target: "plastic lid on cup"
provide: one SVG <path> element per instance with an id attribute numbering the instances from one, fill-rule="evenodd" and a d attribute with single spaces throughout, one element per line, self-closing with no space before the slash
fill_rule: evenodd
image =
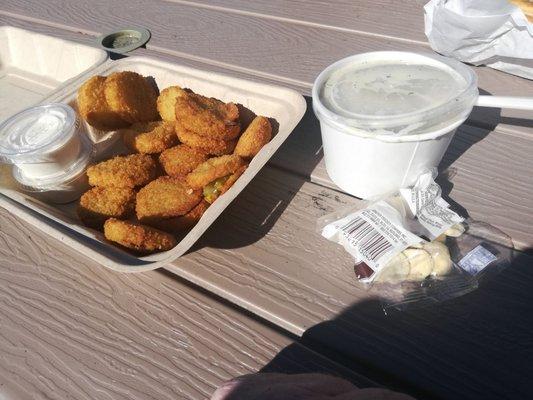
<path id="1" fill-rule="evenodd" d="M 456 60 L 432 54 L 422 54 L 407 52 L 391 52 L 385 51 L 360 54 L 343 59 L 327 67 L 317 78 L 313 87 L 313 107 L 318 119 L 344 132 L 364 136 L 392 136 L 422 134 L 460 124 L 469 114 L 478 95 L 477 78 L 473 70 Z"/>
<path id="2" fill-rule="evenodd" d="M 0 162 L 13 164 L 36 163 L 49 163 L 50 155 L 64 146 L 73 136 L 76 132 L 76 126 L 77 120 L 75 111 L 70 106 L 60 103 L 54 103 L 33 107 L 20 112 L 9 118 L 0 125 Z"/>

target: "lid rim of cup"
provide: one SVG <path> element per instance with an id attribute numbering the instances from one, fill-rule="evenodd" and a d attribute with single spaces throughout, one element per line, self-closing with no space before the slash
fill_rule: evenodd
<path id="1" fill-rule="evenodd" d="M 39 151 L 48 154 L 56 151 L 71 139 L 76 130 L 77 118 L 75 111 L 68 104 L 62 103 L 50 103 L 48 104 L 43 104 L 27 108 L 11 116 L 0 124 L 0 131 L 7 128 L 23 115 L 39 109 L 43 109 L 58 108 L 64 111 L 65 113 L 71 120 L 70 126 L 66 126 L 62 128 L 62 134 L 56 136 L 53 141 L 45 143 L 34 148 L 23 151 L 4 151 L 4 148 L 0 148 L 0 158 L 11 164 L 40 162 L 33 160 L 27 160 L 27 158 L 34 156 L 43 157 L 43 155 L 38 155 Z"/>
<path id="2" fill-rule="evenodd" d="M 422 121 L 421 117 L 426 116 L 426 122 L 432 116 L 438 116 L 442 112 L 456 110 L 455 115 L 460 115 L 462 109 L 472 111 L 469 103 L 473 104 L 478 97 L 477 76 L 471 68 L 454 59 L 430 53 L 397 51 L 379 51 L 356 54 L 339 60 L 326 67 L 315 79 L 312 90 L 313 108 L 317 117 L 321 120 L 343 120 L 353 122 L 345 125 L 354 130 L 367 128 L 369 124 L 373 128 L 382 129 L 391 128 L 407 124 L 416 123 L 417 116 Z M 451 101 L 446 102 L 429 109 L 419 110 L 403 114 L 387 115 L 371 115 L 359 114 L 362 118 L 348 118 L 334 112 L 324 105 L 320 98 L 320 92 L 332 72 L 352 61 L 370 56 L 396 59 L 405 59 L 406 57 L 429 58 L 456 70 L 466 81 L 465 87 L 455 97 L 457 106 L 448 109 Z M 392 132 L 388 134 L 368 135 L 373 137 L 378 136 L 410 136 L 410 134 L 398 135 Z M 358 128 L 357 121 L 361 121 Z M 336 128 L 341 128 L 335 123 Z"/>
<path id="3" fill-rule="evenodd" d="M 470 111 L 466 116 L 460 117 L 453 120 L 448 124 L 443 127 L 436 130 L 427 129 L 430 131 L 429 132 L 417 133 L 403 135 L 385 134 L 376 134 L 365 132 L 364 129 L 350 126 L 341 126 L 336 124 L 330 119 L 319 119 L 320 122 L 330 126 L 340 133 L 347 135 L 355 136 L 360 138 L 378 140 L 384 142 L 395 143 L 433 140 L 457 128 L 466 121 Z M 316 112 L 313 106 L 313 110 Z"/>

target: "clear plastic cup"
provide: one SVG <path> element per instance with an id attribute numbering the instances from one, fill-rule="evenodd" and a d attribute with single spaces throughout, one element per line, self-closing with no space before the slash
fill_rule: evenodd
<path id="1" fill-rule="evenodd" d="M 81 137 L 80 146 L 78 156 L 73 162 L 61 169 L 51 169 L 40 174 L 35 174 L 33 167 L 29 174 L 25 164 L 14 165 L 12 170 L 13 176 L 18 185 L 20 190 L 44 201 L 57 204 L 63 204 L 71 202 L 79 198 L 89 187 L 86 173 L 86 169 L 93 159 L 94 152 L 90 141 L 85 137 Z"/>
<path id="2" fill-rule="evenodd" d="M 466 120 L 478 96 L 477 77 L 470 68 L 455 60 L 436 55 L 405 52 L 373 52 L 352 56 L 341 60 L 327 67 L 316 79 L 313 88 L 313 109 L 320 122 L 326 168 L 331 180 L 344 191 L 361 198 L 369 198 L 412 185 L 421 173 L 438 166 L 458 126 Z"/>
<path id="3" fill-rule="evenodd" d="M 79 125 L 75 111 L 69 106 L 60 102 L 47 105 L 32 107 L 13 116 L 0 125 L 0 162 L 13 165 L 12 172 L 19 189 L 47 201 L 55 203 L 65 203 L 75 200 L 88 187 L 85 171 L 93 157 L 94 151 L 92 143 L 84 133 L 79 130 Z"/>
<path id="4" fill-rule="evenodd" d="M 78 125 L 75 111 L 70 106 L 60 103 L 51 104 L 33 107 L 22 111 L 6 120 L 0 126 L 0 162 L 15 164 L 38 164 L 42 167 L 47 167 L 45 164 L 58 165 L 58 168 L 73 161 L 77 156 L 80 144 L 79 137 L 76 133 Z"/>

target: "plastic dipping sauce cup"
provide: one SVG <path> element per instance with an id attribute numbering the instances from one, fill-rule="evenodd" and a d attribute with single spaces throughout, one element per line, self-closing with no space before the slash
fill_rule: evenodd
<path id="1" fill-rule="evenodd" d="M 93 146 L 87 137 L 78 130 L 78 123 L 75 111 L 67 104 L 53 103 L 52 104 L 33 107 L 14 115 L 0 125 L 0 162 L 13 165 L 12 172 L 20 190 L 31 194 L 38 198 L 53 203 L 66 203 L 77 199 L 88 186 L 85 171 L 93 156 Z"/>
<path id="2" fill-rule="evenodd" d="M 361 198 L 368 198 L 413 185 L 420 174 L 427 170 L 438 166 L 458 126 L 464 122 L 470 113 L 478 96 L 477 78 L 472 69 L 455 60 L 436 55 L 405 52 L 373 52 L 360 54 L 343 59 L 327 67 L 316 79 L 312 93 L 314 111 L 320 122 L 326 169 L 332 181 L 344 191 Z"/>

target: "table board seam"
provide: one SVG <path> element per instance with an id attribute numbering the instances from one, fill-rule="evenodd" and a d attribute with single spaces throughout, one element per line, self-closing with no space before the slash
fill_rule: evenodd
<path id="1" fill-rule="evenodd" d="M 302 95 L 309 96 L 313 83 L 257 70 L 252 68 L 240 67 L 239 65 L 218 61 L 216 60 L 166 48 L 148 43 L 147 49 L 153 51 L 163 54 L 198 62 L 208 66 L 210 65 L 222 68 L 230 72 L 232 71 L 246 74 L 252 77 L 263 78 L 291 85 L 299 90 Z M 38 18 L 30 17 L 16 13 L 0 10 L 0 14 L 8 17 L 17 19 L 28 22 L 35 23 L 71 32 L 97 37 L 100 33 L 81 28 L 76 28 L 68 25 L 52 22 Z M 533 139 L 533 135 L 526 132 L 521 132 L 508 126 L 505 126 L 486 124 L 469 119 L 464 124 L 468 126 L 496 131 L 501 134 L 528 139 Z M 175 2 L 193 3 L 186 0 L 164 0 Z M 397 41 L 397 38 L 392 39 Z"/>
<path id="2" fill-rule="evenodd" d="M 272 20 L 323 29 L 326 29 L 341 32 L 353 33 L 364 36 L 369 36 L 389 40 L 399 41 L 407 43 L 412 43 L 427 46 L 429 47 L 429 43 L 425 41 L 421 41 L 393 36 L 360 30 L 324 24 L 298 19 L 277 16 L 270 14 L 260 13 L 251 11 L 241 10 L 234 8 L 198 3 L 193 1 L 181 0 L 161 0 L 165 2 L 174 3 L 197 8 L 206 9 L 240 15 Z"/>

